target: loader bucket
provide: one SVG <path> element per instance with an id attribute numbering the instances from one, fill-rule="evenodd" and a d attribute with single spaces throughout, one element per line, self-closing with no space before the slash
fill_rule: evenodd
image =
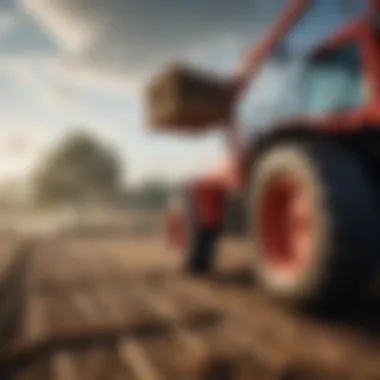
<path id="1" fill-rule="evenodd" d="M 153 78 L 149 84 L 146 91 L 145 98 L 147 122 L 151 129 L 155 131 L 195 133 L 202 132 L 213 128 L 216 124 L 224 123 L 231 118 L 233 105 L 233 93 L 232 86 L 226 81 L 214 75 L 201 72 L 180 64 L 176 64 L 168 67 Z"/>

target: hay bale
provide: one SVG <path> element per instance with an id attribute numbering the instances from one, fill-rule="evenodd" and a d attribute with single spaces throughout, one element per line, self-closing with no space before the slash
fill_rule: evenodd
<path id="1" fill-rule="evenodd" d="M 153 78 L 146 91 L 146 102 L 147 120 L 150 127 L 155 130 L 168 131 L 176 131 L 191 132 L 209 125 L 225 122 L 231 117 L 233 102 L 233 93 L 232 88 L 228 82 L 217 77 L 187 67 L 182 65 L 177 64 L 170 66 Z"/>

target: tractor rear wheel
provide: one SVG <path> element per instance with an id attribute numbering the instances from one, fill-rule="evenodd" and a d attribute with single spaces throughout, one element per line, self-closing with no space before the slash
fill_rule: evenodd
<path id="1" fill-rule="evenodd" d="M 377 269 L 379 240 L 377 230 L 377 214 L 375 207 L 374 189 L 369 176 L 364 167 L 348 152 L 339 147 L 322 143 L 299 144 L 283 143 L 269 147 L 253 165 L 250 190 L 251 200 L 249 211 L 251 218 L 251 233 L 253 237 L 255 257 L 254 270 L 261 284 L 271 293 L 278 297 L 303 305 L 329 307 L 339 307 L 360 299 L 368 289 Z"/>
<path id="2" fill-rule="evenodd" d="M 193 204 L 191 195 L 186 194 L 180 199 L 170 205 L 168 216 L 169 218 L 167 228 L 167 238 L 169 245 L 180 257 L 184 272 L 191 274 L 207 274 L 211 272 L 213 268 L 215 247 L 220 233 L 220 228 L 203 226 L 199 217 Z"/>

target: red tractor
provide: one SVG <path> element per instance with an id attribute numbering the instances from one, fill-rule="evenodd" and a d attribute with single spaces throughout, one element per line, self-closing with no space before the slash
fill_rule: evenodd
<path id="1" fill-rule="evenodd" d="M 147 96 L 151 124 L 161 130 L 188 133 L 197 133 L 219 128 L 226 133 L 230 153 L 220 169 L 186 183 L 183 196 L 168 213 L 167 228 L 169 245 L 182 251 L 185 269 L 192 273 L 208 273 L 213 268 L 215 244 L 224 230 L 226 215 L 226 201 L 232 194 L 235 200 L 235 217 L 247 218 L 246 232 L 252 243 L 252 269 L 260 285 L 276 297 L 302 304 L 336 305 L 361 299 L 369 290 L 379 269 L 380 259 L 380 6 L 380 0 L 369 1 L 368 8 L 363 14 L 341 26 L 329 36 L 316 44 L 302 57 L 302 81 L 287 86 L 276 109 L 297 91 L 301 105 L 289 115 L 282 115 L 266 128 L 247 139 L 235 120 L 236 108 L 250 84 L 267 62 L 277 61 L 283 67 L 289 55 L 284 47 L 300 21 L 307 23 L 309 14 L 316 5 L 306 0 L 292 0 L 260 39 L 253 45 L 237 74 L 227 79 L 203 75 L 179 65 L 171 68 L 152 81 Z"/>

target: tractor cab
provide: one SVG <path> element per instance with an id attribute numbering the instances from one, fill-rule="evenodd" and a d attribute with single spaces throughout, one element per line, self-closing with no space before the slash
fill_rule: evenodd
<path id="1" fill-rule="evenodd" d="M 277 123 L 294 123 L 296 118 L 300 122 L 320 121 L 318 117 L 349 115 L 363 109 L 371 99 L 371 87 L 368 82 L 368 76 L 371 69 L 363 52 L 372 41 L 363 35 L 373 33 L 364 18 L 360 21 L 350 21 L 359 18 L 361 9 L 355 8 L 355 12 L 338 12 L 339 1 L 329 2 L 320 1 L 314 3 L 299 22 L 285 34 L 268 55 L 260 68 L 251 80 L 244 96 L 238 106 L 238 114 L 244 135 L 261 128 L 267 130 L 270 126 L 277 127 Z M 326 27 L 321 30 L 319 26 L 322 20 L 320 16 L 327 7 L 337 9 L 326 22 Z"/>

